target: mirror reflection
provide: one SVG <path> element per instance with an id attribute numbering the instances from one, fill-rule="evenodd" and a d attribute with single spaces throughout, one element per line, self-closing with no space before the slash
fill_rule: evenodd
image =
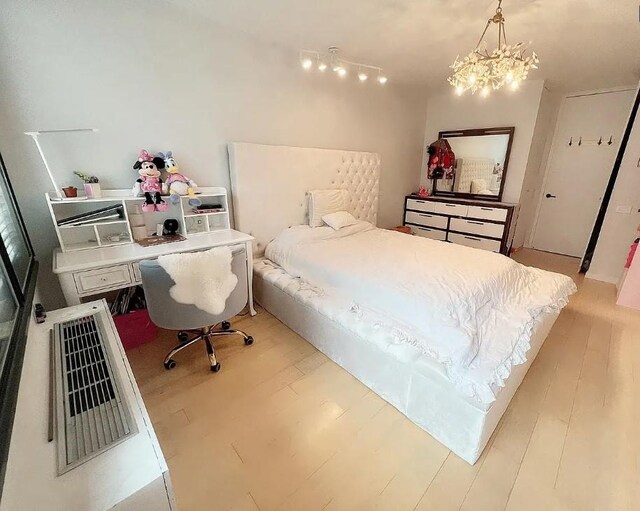
<path id="1" fill-rule="evenodd" d="M 510 127 L 442 132 L 438 136 L 448 141 L 455 156 L 455 160 L 453 176 L 448 179 L 438 179 L 434 186 L 434 194 L 439 195 L 469 197 L 481 196 L 486 199 L 501 200 L 507 169 L 514 128 Z"/>

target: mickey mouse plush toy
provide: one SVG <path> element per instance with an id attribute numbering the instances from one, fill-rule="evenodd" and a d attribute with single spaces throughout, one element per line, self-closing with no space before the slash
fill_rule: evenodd
<path id="1" fill-rule="evenodd" d="M 163 158 L 153 155 L 142 149 L 137 160 L 132 168 L 138 170 L 139 176 L 133 188 L 133 195 L 137 197 L 144 196 L 146 200 L 142 207 L 143 212 L 166 211 L 169 206 L 161 197 L 162 181 L 160 178 L 161 173 L 160 169 L 164 169 L 165 164 Z"/>

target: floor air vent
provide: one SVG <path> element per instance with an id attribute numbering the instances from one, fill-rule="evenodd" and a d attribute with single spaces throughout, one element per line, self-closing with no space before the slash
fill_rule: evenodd
<path id="1" fill-rule="evenodd" d="M 121 396 L 119 379 L 112 363 L 112 355 L 105 341 L 104 327 L 96 314 L 56 324 L 53 330 L 53 347 L 55 370 L 55 394 L 58 453 L 58 473 L 62 474 L 115 445 L 138 431 L 126 403 Z"/>

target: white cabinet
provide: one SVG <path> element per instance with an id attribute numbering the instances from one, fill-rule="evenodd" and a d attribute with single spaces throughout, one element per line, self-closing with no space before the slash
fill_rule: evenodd
<path id="1" fill-rule="evenodd" d="M 451 218 L 450 223 L 450 230 L 453 231 L 472 234 L 484 237 L 502 239 L 506 227 L 504 223 L 492 223 L 462 218 Z"/>
<path id="2" fill-rule="evenodd" d="M 118 289 L 126 286 L 132 284 L 132 280 L 129 265 L 123 264 L 105 268 L 74 273 L 74 278 L 77 290 L 79 295 L 94 294 L 103 290 Z"/>
<path id="3" fill-rule="evenodd" d="M 449 233 L 448 236 L 448 241 L 454 243 L 481 249 L 494 251 L 495 252 L 500 252 L 501 242 L 497 240 L 493 240 L 465 234 Z"/>
<path id="4" fill-rule="evenodd" d="M 405 222 L 407 223 L 446 230 L 448 221 L 447 217 L 430 213 L 421 213 L 410 211 L 406 211 Z"/>
<path id="5" fill-rule="evenodd" d="M 446 241 L 447 233 L 446 231 L 426 227 L 416 226 L 413 229 L 414 234 L 419 236 L 441 241 Z"/>
<path id="6" fill-rule="evenodd" d="M 405 202 L 404 225 L 409 226 L 415 235 L 501 253 L 508 255 L 511 249 L 519 205 L 506 203 L 491 203 L 484 201 L 435 197 L 421 198 L 414 196 L 407 196 Z"/>

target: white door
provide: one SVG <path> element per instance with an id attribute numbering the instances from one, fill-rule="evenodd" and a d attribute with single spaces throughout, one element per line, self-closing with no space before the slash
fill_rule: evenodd
<path id="1" fill-rule="evenodd" d="M 544 187 L 532 245 L 536 249 L 578 257 L 582 257 L 596 217 L 617 153 L 621 137 L 627 122 L 635 91 L 624 91 L 586 95 L 566 98 L 561 109 Z"/>

